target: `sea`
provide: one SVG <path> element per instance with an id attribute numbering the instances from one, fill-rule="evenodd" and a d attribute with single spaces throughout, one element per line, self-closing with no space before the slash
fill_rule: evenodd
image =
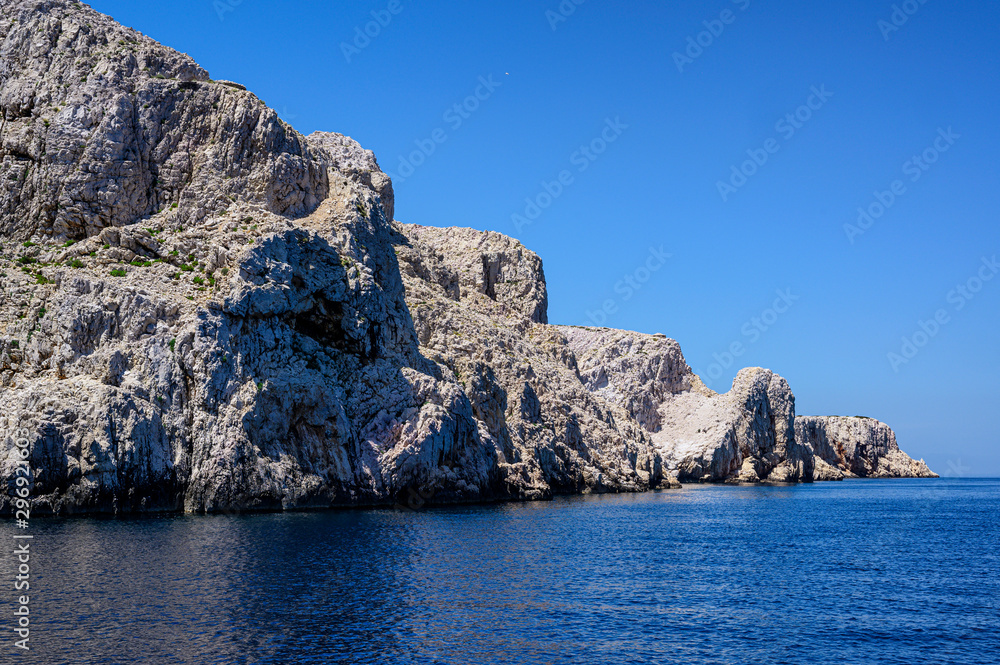
<path id="1" fill-rule="evenodd" d="M 865 663 L 910 665 L 1000 662 L 1000 479 L 855 480 L 787 486 L 693 486 L 651 493 L 562 497 L 544 502 L 240 515 L 178 515 L 132 518 L 32 518 L 26 530 L 6 525 L 0 573 L 0 663 L 126 663 L 619 664 Z M 16 592 L 17 561 L 14 535 L 30 535 L 30 590 Z M 28 595 L 29 651 L 16 646 L 21 595 Z"/>

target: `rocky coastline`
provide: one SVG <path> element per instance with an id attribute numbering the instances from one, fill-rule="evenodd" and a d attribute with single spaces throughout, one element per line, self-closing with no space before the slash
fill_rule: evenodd
<path id="1" fill-rule="evenodd" d="M 860 477 L 936 477 L 926 466 L 901 452 L 891 428 L 873 419 L 797 417 L 789 383 L 768 369 L 744 368 L 724 395 L 713 392 L 691 371 L 677 342 L 662 335 L 549 324 L 543 261 L 515 239 L 492 232 L 402 224 L 394 219 L 394 189 L 371 152 L 340 133 L 301 135 L 241 85 L 216 80 L 189 58 L 79 3 L 56 0 L 4 1 L 0 18 L 0 281 L 0 477 L 11 488 L 19 467 L 30 467 L 32 514 L 253 511 L 412 504 L 546 499 L 558 494 L 649 491 L 691 482 L 787 483 Z M 7 492 L 0 499 L 0 512 L 10 513 L 15 505 Z"/>

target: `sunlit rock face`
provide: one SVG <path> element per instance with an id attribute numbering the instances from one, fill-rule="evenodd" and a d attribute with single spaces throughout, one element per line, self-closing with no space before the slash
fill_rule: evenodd
<path id="1" fill-rule="evenodd" d="M 371 153 L 338 133 L 301 136 L 241 85 L 214 81 L 192 60 L 80 4 L 36 1 L 3 3 L 0 25 L 0 175 L 8 185 L 0 193 L 0 235 L 4 288 L 0 296 L 0 473 L 10 480 L 19 464 L 17 441 L 28 441 L 36 511 L 243 510 L 404 502 L 415 495 L 438 502 L 547 497 L 556 492 L 631 491 L 660 486 L 660 466 L 645 434 L 623 414 L 593 398 L 577 382 L 555 399 L 553 386 L 576 379 L 561 359 L 526 349 L 530 364 L 479 364 L 462 380 L 450 365 L 427 357 L 412 320 L 396 255 L 401 233 L 392 226 L 393 187 Z M 510 239 L 494 235 L 495 248 L 478 256 L 474 282 L 459 269 L 456 286 L 508 304 L 517 320 L 510 330 L 545 322 L 547 297 L 539 259 Z"/>
<path id="2" fill-rule="evenodd" d="M 344 135 L 318 132 L 304 138 L 240 84 L 216 80 L 190 59 L 76 2 L 53 0 L 0 2 L 0 308 L 0 478 L 9 483 L 27 472 L 33 511 L 44 513 L 267 510 L 356 505 L 539 499 L 562 493 L 644 491 L 688 481 L 786 482 L 869 469 L 874 476 L 906 472 L 895 442 L 857 427 L 854 448 L 833 427 L 796 430 L 793 396 L 784 380 L 765 369 L 743 370 L 726 395 L 711 393 L 689 369 L 677 343 L 662 336 L 548 325 L 548 297 L 541 259 L 514 239 L 495 233 L 394 223 L 394 189 L 372 154 Z M 2 494 L 0 511 L 11 512 L 11 497 Z"/>
<path id="3" fill-rule="evenodd" d="M 921 460 L 914 460 L 899 449 L 894 431 L 887 425 L 874 419 L 865 417 L 822 417 L 800 416 L 795 421 L 796 438 L 813 449 L 817 459 L 825 462 L 829 469 L 827 473 L 832 477 L 890 478 L 914 477 L 939 477 Z"/>

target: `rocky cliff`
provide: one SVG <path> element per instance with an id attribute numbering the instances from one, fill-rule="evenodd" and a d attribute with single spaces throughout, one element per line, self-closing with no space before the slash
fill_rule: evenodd
<path id="1" fill-rule="evenodd" d="M 453 339 L 438 340 L 412 321 L 393 245 L 404 237 L 392 227 L 393 189 L 371 154 L 346 137 L 326 133 L 302 137 L 240 85 L 211 80 L 193 61 L 75 2 L 4 2 L 0 39 L 0 172 L 8 183 L 0 207 L 4 288 L 0 298 L 0 473 L 10 480 L 16 462 L 15 441 L 28 441 L 36 511 L 227 510 L 389 503 L 413 499 L 447 501 L 545 497 L 557 492 L 640 490 L 661 485 L 659 462 L 640 429 L 579 387 L 560 385 L 573 372 L 520 337 L 545 318 L 545 290 L 537 257 L 506 255 L 515 242 L 496 236 L 502 249 L 476 257 L 478 264 L 442 270 L 433 251 L 409 264 L 455 282 L 440 287 L 442 293 L 473 292 L 511 306 L 509 336 L 499 335 L 479 365 L 455 345 L 464 324 L 468 342 L 480 340 L 476 325 L 493 326 L 474 311 L 456 312 Z"/>
<path id="2" fill-rule="evenodd" d="M 0 32 L 0 132 L 4 154 L 2 180 L 13 185 L 0 196 L 0 221 L 6 237 L 22 241 L 37 238 L 61 242 L 86 238 L 106 227 L 123 226 L 172 208 L 176 224 L 196 224 L 243 201 L 281 215 L 298 216 L 313 211 L 330 192 L 326 161 L 333 156 L 323 141 L 311 145 L 241 85 L 211 80 L 207 72 L 190 59 L 80 4 L 60 0 L 4 1 Z"/>
<path id="3" fill-rule="evenodd" d="M 885 424 L 870 418 L 813 417 L 795 415 L 795 397 L 785 379 L 761 367 L 740 370 L 730 391 L 722 395 L 709 390 L 687 365 L 676 342 L 661 335 L 650 335 L 610 329 L 563 327 L 563 331 L 576 355 L 582 381 L 593 393 L 622 406 L 642 425 L 663 457 L 667 473 L 683 482 L 787 482 L 841 480 L 847 477 L 874 478 L 937 477 L 922 460 L 915 461 L 899 449 L 894 432 Z"/>
<path id="4" fill-rule="evenodd" d="M 2 172 L 9 184 L 2 203 L 4 291 L 0 299 L 0 433 L 6 442 L 22 437 L 31 443 L 36 510 L 209 510 L 387 502 L 413 485 L 437 482 L 443 499 L 492 497 L 499 489 L 494 452 L 480 442 L 467 397 L 419 354 L 390 240 L 391 186 L 370 153 L 337 134 L 302 137 L 241 87 L 213 81 L 189 59 L 73 2 L 4 3 L 0 91 Z M 9 478 L 14 459 L 8 446 L 1 470 Z"/>
<path id="5" fill-rule="evenodd" d="M 239 84 L 214 80 L 190 59 L 79 4 L 58 0 L 0 2 L 0 176 L 6 184 L 0 202 L 0 478 L 12 483 L 20 443 L 27 445 L 35 512 L 215 511 L 543 498 L 556 493 L 640 491 L 688 480 L 792 481 L 812 479 L 813 443 L 796 443 L 793 398 L 784 380 L 765 370 L 744 370 L 725 396 L 708 391 L 686 365 L 677 343 L 664 337 L 547 325 L 547 293 L 540 259 L 515 240 L 493 233 L 394 224 L 392 185 L 370 152 L 339 134 L 300 135 Z M 851 454 L 880 468 L 877 455 L 896 456 L 888 447 L 861 445 Z"/>
<path id="6" fill-rule="evenodd" d="M 862 417 L 820 417 L 800 416 L 795 419 L 795 435 L 798 440 L 812 448 L 818 460 L 825 462 L 828 468 L 824 469 L 824 479 L 838 479 L 842 477 L 881 478 L 899 478 L 910 477 L 931 478 L 939 477 L 929 469 L 923 460 L 915 461 L 899 449 L 895 434 L 889 426 L 872 418 Z"/>
<path id="7" fill-rule="evenodd" d="M 469 396 L 482 436 L 495 444 L 509 486 L 521 497 L 545 496 L 551 490 L 561 492 L 639 490 L 658 487 L 665 483 L 661 460 L 647 434 L 626 411 L 591 394 L 580 382 L 574 356 L 559 328 L 546 325 L 546 292 L 540 259 L 516 241 L 496 233 L 398 224 L 397 254 L 421 352 L 451 373 Z"/>
<path id="8" fill-rule="evenodd" d="M 685 363 L 678 343 L 661 335 L 651 336 L 617 330 L 586 328 L 564 328 L 565 333 L 578 360 L 582 379 L 591 391 L 627 409 L 649 433 L 666 462 L 668 470 L 684 481 L 788 482 L 812 480 L 813 456 L 810 450 L 797 444 L 794 434 L 794 397 L 786 381 L 768 370 L 757 368 L 744 369 L 738 374 L 730 391 L 721 395 L 709 390 Z"/>

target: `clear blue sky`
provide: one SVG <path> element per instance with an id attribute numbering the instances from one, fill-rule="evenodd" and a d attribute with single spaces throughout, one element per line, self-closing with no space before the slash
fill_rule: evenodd
<path id="1" fill-rule="evenodd" d="M 741 366 L 766 366 L 787 377 L 796 395 L 799 414 L 870 415 L 893 425 L 903 448 L 941 473 L 1000 476 L 997 379 L 1000 368 L 1000 278 L 978 283 L 982 257 L 1000 256 L 999 5 L 984 0 L 962 3 L 911 0 L 890 32 L 894 3 L 854 0 L 826 3 L 769 0 L 582 3 L 564 20 L 553 20 L 559 0 L 438 2 L 386 1 L 292 2 L 185 0 L 163 3 L 96 0 L 92 6 L 197 59 L 215 77 L 243 82 L 303 133 L 324 129 L 348 134 L 375 152 L 384 170 L 396 176 L 396 217 L 403 222 L 495 230 L 515 236 L 544 258 L 553 323 L 590 325 L 606 300 L 613 300 L 607 326 L 667 334 L 679 340 L 690 364 L 723 392 Z M 897 179 L 895 201 L 850 243 L 844 224 L 857 224 L 859 205 L 879 213 L 875 192 L 890 192 Z M 529 225 L 511 222 L 563 172 L 566 184 Z M 752 155 L 767 161 L 723 198 L 718 185 Z M 436 146 L 408 178 L 400 160 L 419 148 Z M 368 27 L 377 36 L 344 53 L 375 12 L 387 25 Z M 671 254 L 658 270 L 643 272 L 650 247 Z M 703 34 L 680 71 L 675 57 L 709 28 L 721 35 Z M 923 336 L 918 322 L 931 320 L 944 309 L 936 334 Z M 797 299 L 771 313 L 779 288 Z M 743 345 L 731 363 L 724 355 L 735 341 Z M 626 274 L 642 287 L 629 296 Z M 904 335 L 922 346 L 904 349 Z M 796 111 L 803 120 L 777 122 Z M 590 144 L 599 154 L 577 152 Z"/>

